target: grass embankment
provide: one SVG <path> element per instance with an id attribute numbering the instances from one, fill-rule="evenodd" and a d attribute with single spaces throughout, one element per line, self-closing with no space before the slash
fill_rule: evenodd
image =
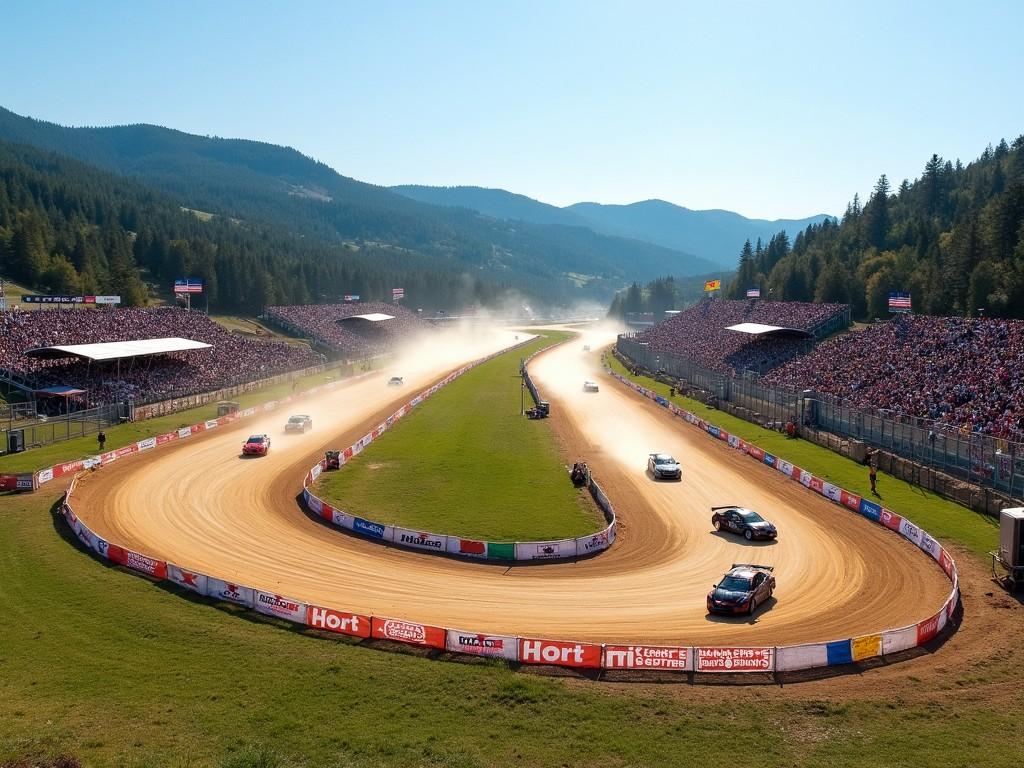
<path id="1" fill-rule="evenodd" d="M 35 765 L 58 754 L 74 755 L 86 766 L 345 766 L 457 766 L 461 768 L 596 766 L 798 766 L 1012 765 L 1024 759 L 1017 713 L 977 691 L 976 670 L 950 668 L 948 679 L 917 681 L 911 701 L 880 694 L 852 703 L 823 701 L 823 688 L 789 691 L 732 689 L 727 696 L 669 686 L 644 687 L 577 684 L 515 672 L 494 663 L 448 663 L 326 639 L 164 587 L 102 563 L 70 541 L 64 524 L 52 517 L 58 495 L 44 492 L 0 499 L 0 681 L 0 764 Z M 1024 681 L 1018 664 L 1010 656 L 996 659 L 984 670 L 989 680 Z"/>
<path id="2" fill-rule="evenodd" d="M 820 477 L 882 505 L 910 519 L 939 539 L 959 542 L 975 555 L 984 556 L 996 546 L 998 537 L 998 522 L 991 517 L 978 513 L 900 479 L 878 472 L 876 486 L 879 493 L 871 494 L 867 467 L 810 442 L 800 439 L 788 439 L 784 434 L 766 429 L 690 398 L 677 396 L 671 399 L 675 404 L 694 413 L 706 421 L 759 446 L 770 453 L 779 456 Z M 606 358 L 613 370 L 668 398 L 670 387 L 646 376 L 632 376 L 610 353 Z M 693 428 L 681 422 L 683 428 Z"/>
<path id="3" fill-rule="evenodd" d="M 62 462 L 72 461 L 94 455 L 99 451 L 95 434 L 84 436 L 28 450 L 24 452 L 0 457 L 0 473 L 13 473 L 34 471 Z M 107 438 L 105 449 L 110 450 L 140 440 L 213 418 L 217 417 L 217 405 L 215 401 L 207 405 L 147 420 L 106 427 L 104 431 Z M 291 394 L 293 385 L 290 381 L 237 395 L 233 400 L 243 408 L 255 406 Z M 312 374 L 298 379 L 295 389 L 297 394 L 339 376 L 338 368 L 324 373 Z M 79 427 L 78 422 L 71 422 L 75 427 Z"/>
<path id="4" fill-rule="evenodd" d="M 544 331 L 546 336 L 502 355 L 470 371 L 425 401 L 340 471 L 323 474 L 315 493 L 345 511 L 377 521 L 420 530 L 498 541 L 559 539 L 585 535 L 604 526 L 603 517 L 587 502 L 587 491 L 573 489 L 547 423 L 529 420 L 520 413 L 522 391 L 518 374 L 519 360 L 572 334 Z M 527 408 L 533 404 L 526 392 Z"/>

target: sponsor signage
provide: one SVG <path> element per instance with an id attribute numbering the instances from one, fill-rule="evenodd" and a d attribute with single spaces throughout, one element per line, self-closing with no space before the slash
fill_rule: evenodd
<path id="1" fill-rule="evenodd" d="M 853 661 L 857 661 L 881 655 L 882 649 L 882 638 L 880 634 L 873 634 L 854 638 L 851 641 L 851 656 Z"/>
<path id="2" fill-rule="evenodd" d="M 517 637 L 492 635 L 449 629 L 446 634 L 446 651 L 496 658 L 501 658 L 513 661 L 517 660 Z"/>
<path id="3" fill-rule="evenodd" d="M 151 437 L 137 442 L 136 444 L 138 451 L 143 451 L 151 449 L 157 447 L 157 441 L 155 437 Z"/>
<path id="4" fill-rule="evenodd" d="M 945 550 L 941 548 L 938 560 L 940 565 L 948 577 L 952 579 L 953 577 L 953 560 Z"/>
<path id="5" fill-rule="evenodd" d="M 603 531 L 588 537 L 582 537 L 577 540 L 577 554 L 587 554 L 604 550 L 610 545 L 609 536 L 607 531 Z"/>
<path id="6" fill-rule="evenodd" d="M 371 633 L 371 618 L 367 616 L 309 605 L 307 609 L 306 624 L 314 628 L 346 635 L 365 638 L 369 637 Z"/>
<path id="7" fill-rule="evenodd" d="M 18 475 L 0 475 L 0 490 L 10 491 L 15 490 L 33 490 L 33 474 L 20 474 Z"/>
<path id="8" fill-rule="evenodd" d="M 518 659 L 520 663 L 543 664 L 580 668 L 599 668 L 601 663 L 601 646 L 599 645 L 567 641 L 543 640 L 520 639 Z"/>
<path id="9" fill-rule="evenodd" d="M 620 646 L 605 645 L 603 669 L 653 669 L 687 671 L 692 668 L 692 653 L 689 647 L 639 646 Z"/>
<path id="10" fill-rule="evenodd" d="M 352 515 L 340 510 L 331 507 L 330 520 L 335 526 L 352 531 L 354 519 Z"/>
<path id="11" fill-rule="evenodd" d="M 38 474 L 37 483 L 42 484 L 51 481 L 53 478 L 53 468 L 52 467 L 41 470 Z"/>
<path id="12" fill-rule="evenodd" d="M 393 534 L 392 542 L 409 547 L 437 552 L 444 552 L 446 548 L 447 536 L 424 532 L 419 532 L 411 530 L 399 528 L 395 528 Z"/>
<path id="13" fill-rule="evenodd" d="M 799 482 L 806 487 L 811 487 L 811 481 L 813 477 L 810 473 L 805 470 L 800 470 Z"/>
<path id="14" fill-rule="evenodd" d="M 921 529 L 906 519 L 905 518 L 900 521 L 899 531 L 904 537 L 920 546 L 921 538 Z"/>
<path id="15" fill-rule="evenodd" d="M 23 295 L 22 302 L 30 304 L 74 304 L 97 305 L 113 305 L 121 303 L 121 297 L 110 295 L 106 296 L 68 295 Z"/>
<path id="16" fill-rule="evenodd" d="M 872 520 L 877 522 L 880 520 L 882 509 L 879 505 L 861 497 L 860 508 L 860 513 L 864 516 Z"/>
<path id="17" fill-rule="evenodd" d="M 363 519 L 355 516 L 353 519 L 352 531 L 372 538 L 383 539 L 385 534 L 386 528 L 384 525 Z"/>
<path id="18" fill-rule="evenodd" d="M 182 439 L 190 437 L 192 433 L 192 427 L 185 427 L 179 429 L 177 433 L 179 439 Z"/>
<path id="19" fill-rule="evenodd" d="M 207 596 L 226 601 L 250 607 L 254 606 L 254 589 L 211 577 L 207 579 Z"/>
<path id="20" fill-rule="evenodd" d="M 449 536 L 447 548 L 449 553 L 464 556 L 484 558 L 488 557 L 488 546 L 486 542 L 476 540 L 464 539 L 454 536 Z"/>
<path id="21" fill-rule="evenodd" d="M 941 548 L 937 541 L 924 531 L 922 529 L 921 534 L 921 539 L 919 545 L 921 549 L 929 554 L 934 560 L 939 560 Z"/>
<path id="22" fill-rule="evenodd" d="M 776 463 L 776 457 L 770 453 L 764 452 L 762 454 L 764 463 L 769 466 L 774 467 Z"/>
<path id="23" fill-rule="evenodd" d="M 167 563 L 167 578 L 171 581 L 187 589 L 203 595 L 207 595 L 208 577 L 204 574 L 187 570 L 171 563 Z"/>
<path id="24" fill-rule="evenodd" d="M 516 560 L 533 560 L 556 559 L 576 556 L 576 539 L 545 542 L 519 542 L 515 544 Z"/>
<path id="25" fill-rule="evenodd" d="M 917 646 L 928 642 L 936 636 L 939 630 L 939 622 L 938 615 L 929 618 L 917 624 Z"/>
<path id="26" fill-rule="evenodd" d="M 861 497 L 841 489 L 840 498 L 841 503 L 854 511 L 860 512 Z"/>
<path id="27" fill-rule="evenodd" d="M 880 515 L 880 523 L 891 530 L 899 531 L 902 523 L 902 517 L 887 509 L 883 508 Z"/>
<path id="28" fill-rule="evenodd" d="M 301 603 L 292 599 L 271 593 L 255 591 L 255 607 L 258 612 L 299 623 L 305 623 L 306 619 L 307 607 L 305 603 Z"/>
<path id="29" fill-rule="evenodd" d="M 167 567 L 165 561 L 154 559 L 133 551 L 125 549 L 116 545 L 106 544 L 106 555 L 110 560 L 132 569 L 160 579 L 167 578 Z"/>
<path id="30" fill-rule="evenodd" d="M 375 638 L 444 649 L 446 640 L 445 636 L 446 631 L 442 628 L 399 620 L 373 617 L 371 623 L 371 635 Z"/>
<path id="31" fill-rule="evenodd" d="M 759 461 L 764 461 L 767 463 L 766 459 L 766 455 L 763 449 L 757 446 L 749 445 L 747 451 L 749 455 Z"/>
<path id="32" fill-rule="evenodd" d="M 343 295 L 343 302 L 355 302 L 360 300 L 360 295 L 356 294 L 347 294 Z"/>
<path id="33" fill-rule="evenodd" d="M 816 476 L 811 476 L 809 483 L 809 487 L 814 491 L 820 494 L 824 494 L 824 481 Z"/>
<path id="34" fill-rule="evenodd" d="M 774 662 L 774 649 L 770 647 L 755 648 L 743 647 L 709 647 L 711 648 L 696 648 L 695 671 L 702 672 L 739 672 L 772 671 Z"/>
<path id="35" fill-rule="evenodd" d="M 841 502 L 842 491 L 839 487 L 827 482 L 823 482 L 823 494 L 828 498 L 836 502 Z"/>
<path id="36" fill-rule="evenodd" d="M 783 459 L 778 459 L 776 462 L 776 469 L 777 469 L 784 474 L 791 475 L 793 468 L 793 464 Z"/>

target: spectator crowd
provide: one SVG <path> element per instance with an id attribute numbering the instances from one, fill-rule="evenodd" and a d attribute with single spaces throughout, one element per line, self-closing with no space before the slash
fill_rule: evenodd
<path id="1" fill-rule="evenodd" d="M 269 319 L 297 334 L 305 336 L 338 352 L 351 359 L 355 359 L 388 352 L 398 343 L 429 326 L 414 313 L 398 305 L 381 302 L 355 302 L 340 304 L 281 306 L 268 307 L 265 312 Z M 356 316 L 370 314 L 388 315 L 389 319 L 375 321 L 362 319 Z"/>
<path id="2" fill-rule="evenodd" d="M 934 420 L 939 427 L 962 432 L 975 432 L 1018 441 L 1024 439 L 1024 321 L 907 315 L 824 342 L 807 355 L 788 361 L 762 378 L 764 384 L 811 390 L 833 396 L 844 405 L 891 411 L 896 416 Z"/>
<path id="3" fill-rule="evenodd" d="M 750 370 L 760 373 L 805 350 L 809 343 L 806 338 L 793 336 L 756 336 L 746 333 L 728 330 L 729 326 L 744 323 L 754 323 L 810 331 L 847 312 L 847 306 L 841 304 L 708 299 L 637 335 L 636 340 L 648 343 L 651 349 L 685 358 L 718 373 L 732 374 Z"/>
<path id="4" fill-rule="evenodd" d="M 211 391 L 317 364 L 324 360 L 305 345 L 257 340 L 229 331 L 199 312 L 169 307 L 137 309 L 53 309 L 34 311 L 15 311 L 0 313 L 0 367 L 39 389 L 52 386 L 71 386 L 85 390 L 89 405 L 131 399 L 138 404 Z M 139 340 L 168 337 L 181 337 L 210 344 L 213 348 L 104 362 L 90 362 L 75 358 L 46 360 L 24 356 L 25 351 L 37 347 Z"/>

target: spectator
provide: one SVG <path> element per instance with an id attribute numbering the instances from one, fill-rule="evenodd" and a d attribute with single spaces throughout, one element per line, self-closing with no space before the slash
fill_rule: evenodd
<path id="1" fill-rule="evenodd" d="M 106 435 L 102 430 L 97 433 L 97 439 L 100 452 L 103 452 L 106 440 Z"/>

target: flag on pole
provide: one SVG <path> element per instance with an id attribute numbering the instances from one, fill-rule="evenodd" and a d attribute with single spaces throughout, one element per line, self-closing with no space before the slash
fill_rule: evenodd
<path id="1" fill-rule="evenodd" d="M 719 290 L 721 287 L 721 279 L 711 280 L 705 281 L 704 286 L 704 291 L 707 292 Z"/>
<path id="2" fill-rule="evenodd" d="M 760 298 L 760 291 L 759 287 L 755 287 L 746 289 L 746 298 Z"/>
<path id="3" fill-rule="evenodd" d="M 911 294 L 908 292 L 890 292 L 888 298 L 888 308 L 890 312 L 910 312 L 912 308 Z"/>

